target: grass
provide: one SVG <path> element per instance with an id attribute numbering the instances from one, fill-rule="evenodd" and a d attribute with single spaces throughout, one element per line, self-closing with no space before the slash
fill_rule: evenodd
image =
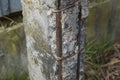
<path id="1" fill-rule="evenodd" d="M 12 14 L 9 16 L 4 17 L 0 18 L 0 41 L 3 41 L 0 43 L 4 44 L 1 46 L 4 46 L 6 50 L 7 51 L 13 55 L 14 53 L 15 55 L 13 56 L 17 55 L 17 47 L 16 47 L 18 44 L 21 37 L 22 31 L 23 31 L 22 16 L 21 12 L 17 12 L 19 13 Z M 5 71 L 9 71 L 4 73 L 0 72 L 0 80 L 29 80 L 28 72 L 26 72 L 18 69 L 17 68 L 18 72 L 13 69 L 9 70 L 9 69 Z M 11 68 L 10 66 L 9 68 Z"/>
<path id="2" fill-rule="evenodd" d="M 107 55 L 109 51 L 111 51 L 113 49 L 113 45 L 116 43 L 112 41 L 110 41 L 107 39 L 103 39 L 99 41 L 94 40 L 88 41 L 86 44 L 86 54 L 85 63 L 87 68 L 85 74 L 86 72 L 87 78 L 84 80 L 102 80 L 100 79 L 101 75 L 102 65 L 105 64 L 106 64 L 106 58 L 108 58 L 104 56 Z"/>
<path id="3" fill-rule="evenodd" d="M 86 55 L 89 56 L 90 60 L 89 58 L 89 63 L 91 63 L 91 62 L 95 64 L 98 64 L 99 66 L 99 62 L 102 61 L 102 57 L 104 56 L 106 52 L 112 49 L 114 44 L 116 44 L 112 41 L 110 41 L 106 39 L 104 39 L 99 42 L 95 40 L 91 40 L 90 42 L 87 42 L 86 47 Z M 93 57 L 94 57 L 94 58 L 93 59 Z"/>
<path id="4" fill-rule="evenodd" d="M 11 76 L 10 74 L 8 78 L 7 76 L 2 78 L 2 77 L 1 75 L 0 80 L 30 80 L 27 72 L 21 71 L 20 74 L 19 72 L 17 76 L 16 73 L 17 72 L 11 71 Z"/>

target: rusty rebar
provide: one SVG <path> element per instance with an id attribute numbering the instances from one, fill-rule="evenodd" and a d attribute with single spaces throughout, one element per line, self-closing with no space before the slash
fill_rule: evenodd
<path id="1" fill-rule="evenodd" d="M 61 12 L 57 12 L 56 15 L 56 39 L 57 53 L 57 57 L 62 57 L 62 30 L 61 17 Z M 58 71 L 56 72 L 58 72 L 57 76 L 58 74 L 58 80 L 62 80 L 62 60 L 58 60 L 60 61 L 56 61 L 58 62 L 57 67 L 58 67 Z M 60 10 L 61 0 L 58 0 L 57 5 L 57 10 Z"/>

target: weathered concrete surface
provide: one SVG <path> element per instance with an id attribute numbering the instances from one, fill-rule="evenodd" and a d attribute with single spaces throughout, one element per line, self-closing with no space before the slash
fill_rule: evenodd
<path id="1" fill-rule="evenodd" d="M 55 39 L 56 33 L 56 15 L 53 11 L 53 9 L 56 9 L 56 6 L 57 0 L 22 0 L 23 8 L 23 13 L 25 29 L 26 37 L 27 41 L 27 45 L 29 68 L 30 79 L 33 80 L 57 80 L 57 75 L 59 74 L 56 74 L 57 68 L 56 64 L 57 64 L 55 57 L 57 53 L 56 52 L 56 37 Z M 77 52 L 78 47 L 77 43 L 78 29 L 80 27 L 79 22 L 80 24 L 80 18 L 79 20 L 78 16 L 80 12 L 80 6 L 79 1 L 75 3 L 75 6 L 70 8 L 63 11 L 62 12 L 62 18 L 61 23 L 62 21 L 62 26 L 63 34 L 62 32 L 63 40 L 62 38 L 63 44 L 63 56 L 69 55 L 68 54 L 68 52 L 76 51 Z M 62 72 L 63 76 L 63 80 L 78 80 L 76 79 L 77 63 L 77 54 L 68 59 L 64 60 L 62 66 L 63 64 L 63 68 Z M 82 14 L 82 19 L 86 18 L 88 16 L 88 12 L 87 3 L 86 5 L 87 0 L 82 0 L 82 9 L 83 7 Z M 62 6 L 60 7 L 64 7 L 67 4 L 72 2 L 76 0 L 61 0 L 62 2 Z M 83 31 L 85 30 L 80 30 Z M 84 46 L 84 43 L 83 44 Z"/>

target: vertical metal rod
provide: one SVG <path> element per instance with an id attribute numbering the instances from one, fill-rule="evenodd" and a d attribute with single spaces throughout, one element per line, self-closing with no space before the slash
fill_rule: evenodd
<path id="1" fill-rule="evenodd" d="M 56 15 L 56 39 L 57 53 L 57 57 L 62 57 L 62 31 L 61 18 L 61 12 L 57 12 Z M 58 65 L 57 63 L 58 71 L 57 70 L 58 73 L 58 80 L 62 80 L 62 60 L 58 60 Z M 60 10 L 61 0 L 58 0 L 58 2 L 57 9 Z"/>

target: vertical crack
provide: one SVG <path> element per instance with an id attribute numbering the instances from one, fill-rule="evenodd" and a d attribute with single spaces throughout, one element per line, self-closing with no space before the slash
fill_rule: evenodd
<path id="1" fill-rule="evenodd" d="M 81 17 L 82 15 L 81 10 L 82 8 L 79 2 L 78 4 L 79 13 L 78 16 L 78 22 L 77 22 L 79 27 L 78 28 L 78 34 L 77 38 L 78 46 L 78 53 L 79 51 L 77 58 L 77 67 L 76 76 L 76 80 L 79 80 L 79 75 L 80 71 L 79 73 L 80 67 L 80 53 L 81 55 L 80 48 L 80 42 L 81 30 Z"/>

